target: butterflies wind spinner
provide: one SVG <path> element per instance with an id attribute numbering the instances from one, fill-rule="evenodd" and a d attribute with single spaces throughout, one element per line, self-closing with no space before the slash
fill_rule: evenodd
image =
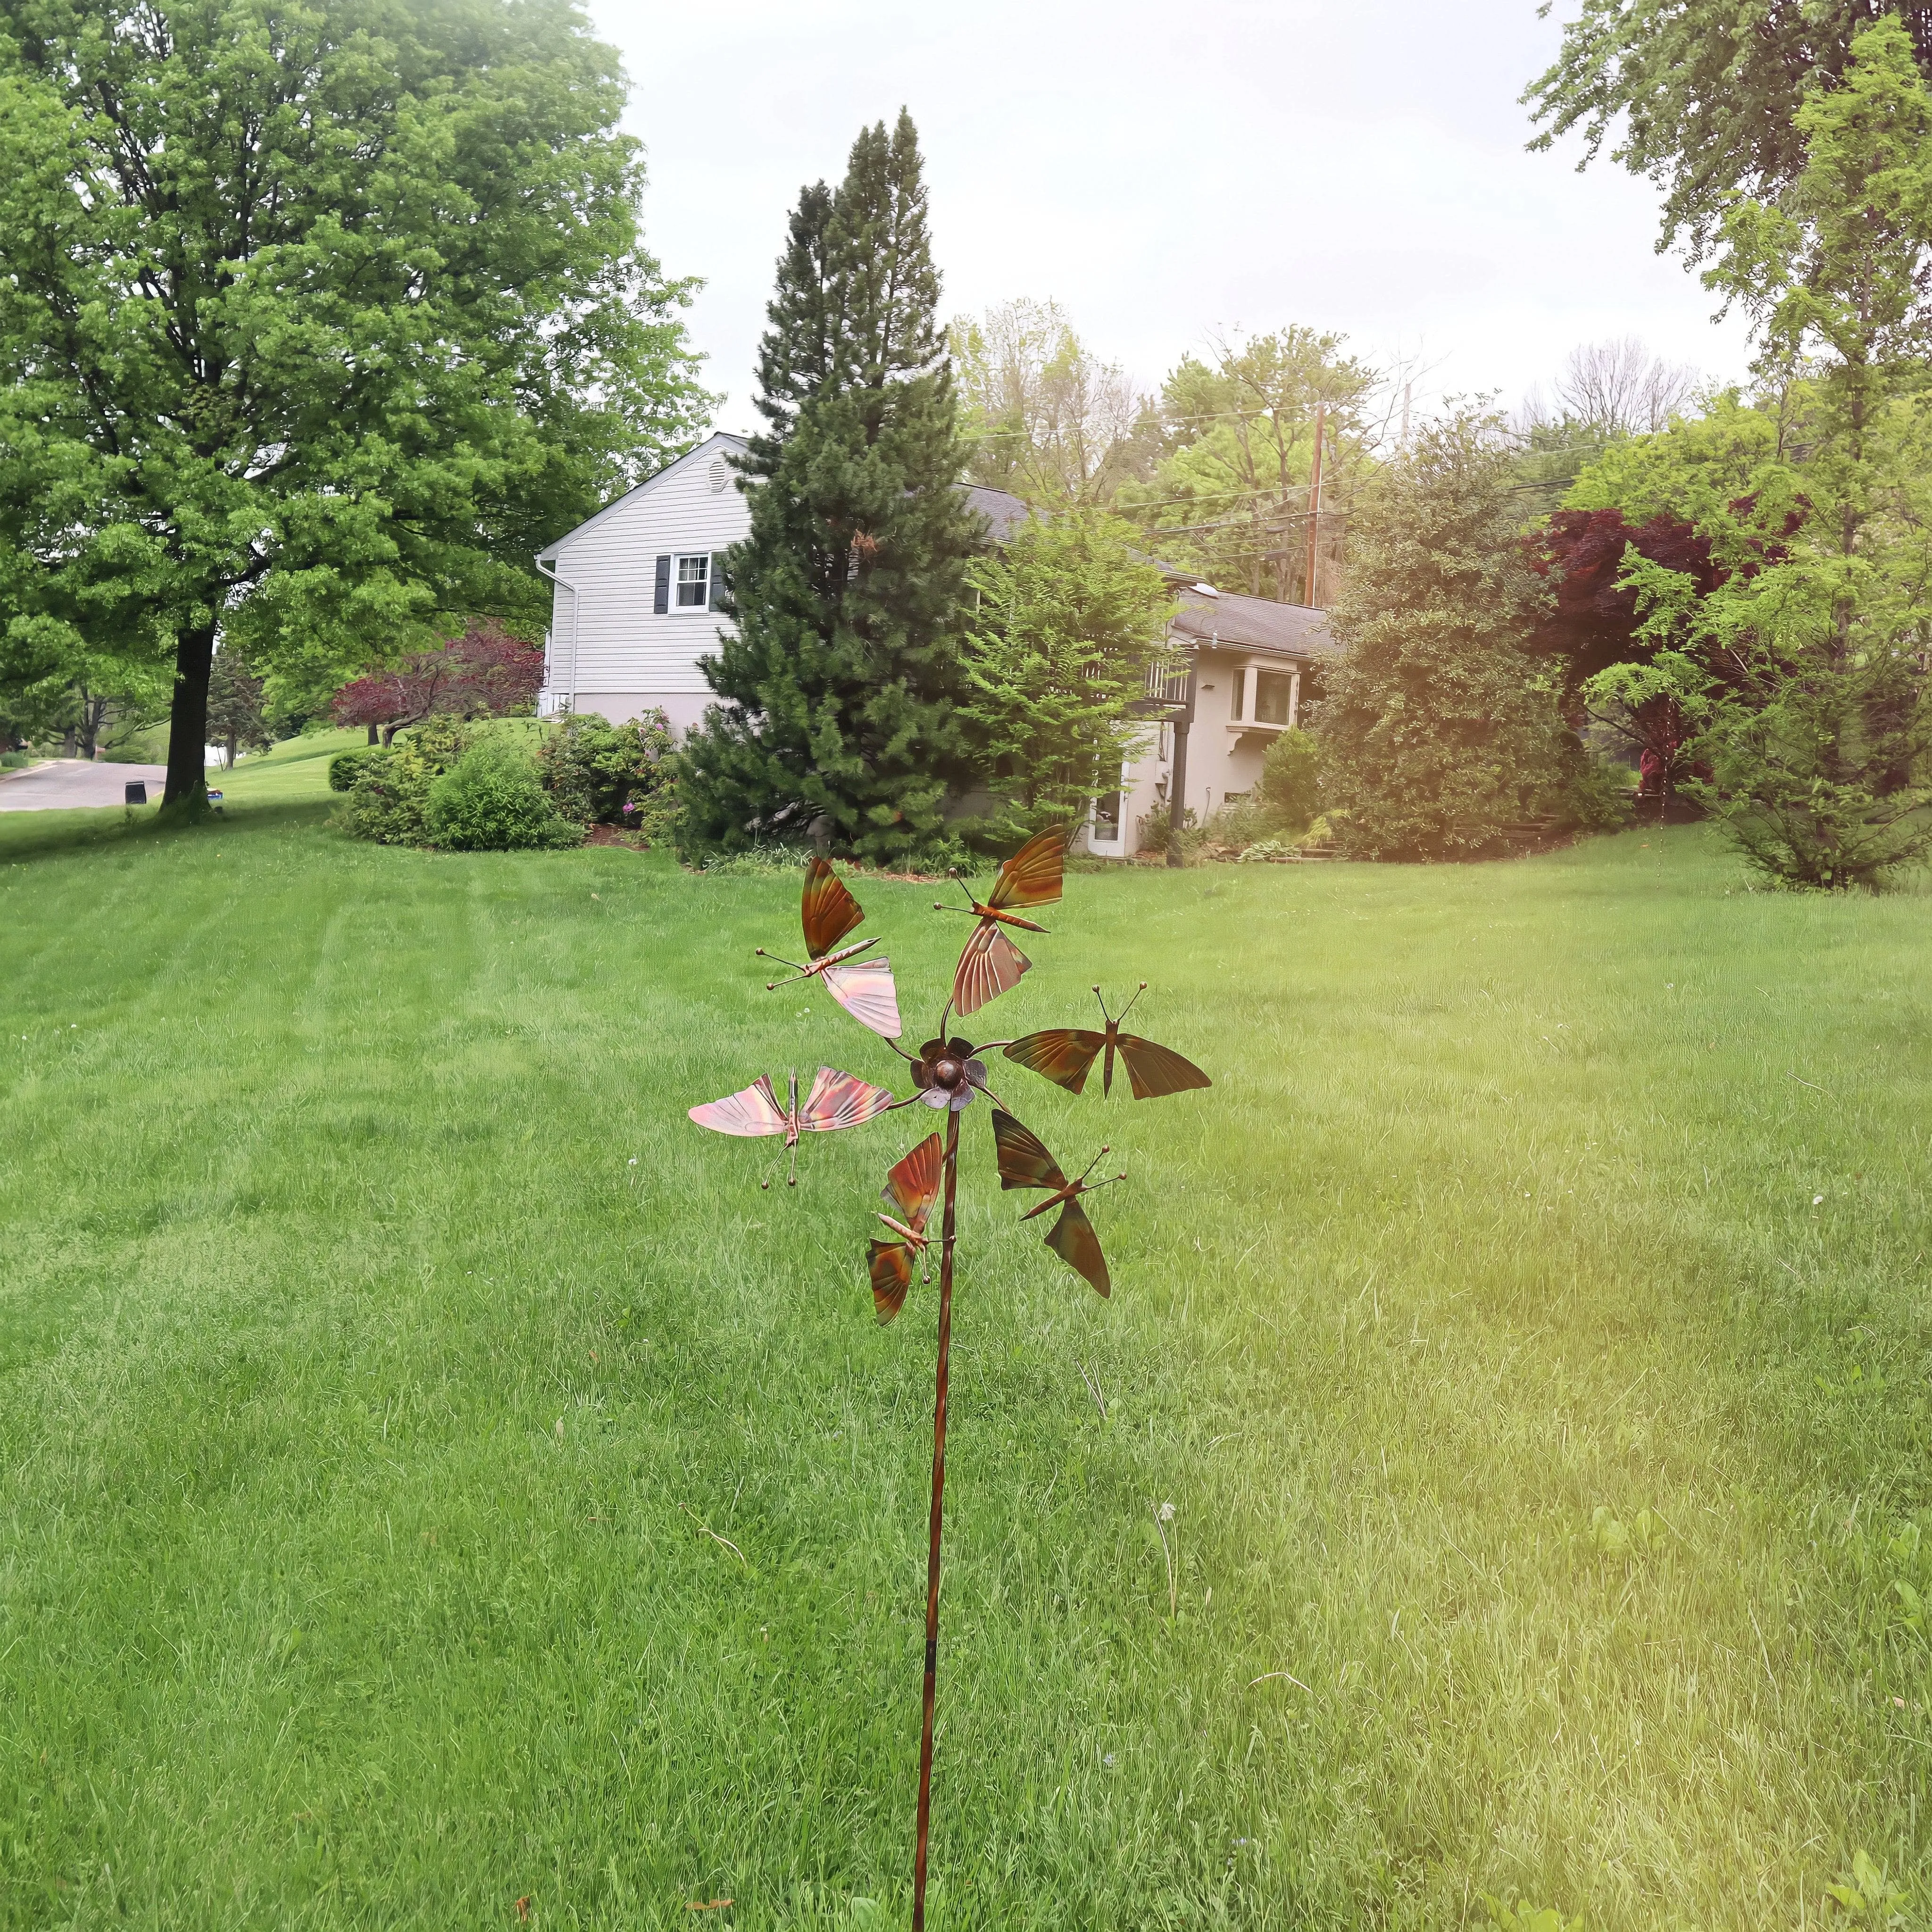
<path id="1" fill-rule="evenodd" d="M 1118 1030 L 1128 1012 L 1148 986 L 1143 981 L 1119 1016 L 1110 1016 L 1098 985 L 1091 988 L 1100 1004 L 1105 1028 L 1102 1033 L 1078 1029 L 1051 1029 L 1036 1032 L 1005 1045 L 1005 1057 L 1079 1095 L 1095 1059 L 1105 1050 L 1102 1094 L 1109 1095 L 1117 1051 L 1126 1065 L 1133 1099 L 1142 1100 L 1211 1085 L 1209 1078 L 1192 1064 L 1165 1046 Z"/>
<path id="2" fill-rule="evenodd" d="M 847 963 L 876 941 L 861 940 L 836 951 L 841 940 L 863 922 L 864 914 L 855 899 L 823 858 L 814 855 L 808 865 L 800 910 L 809 963 L 800 965 L 758 947 L 757 955 L 793 968 L 793 980 L 768 982 L 767 992 L 802 979 L 820 977 L 834 998 L 866 1028 L 889 1040 L 898 1038 L 902 1029 L 890 963 L 884 957 L 855 964 Z"/>
<path id="3" fill-rule="evenodd" d="M 1089 1183 L 1087 1176 L 1111 1149 L 1104 1144 L 1079 1178 L 1070 1180 L 1036 1136 L 1010 1114 L 996 1108 L 992 1117 L 1002 1190 L 1044 1189 L 1051 1197 L 1021 1216 L 1022 1222 L 1032 1220 L 1059 1205 L 1061 1212 L 1045 1243 L 1086 1280 L 1103 1298 L 1111 1296 L 1111 1280 L 1096 1232 L 1078 1198 L 1112 1182 Z M 1115 1181 L 1126 1179 L 1125 1172 L 1112 1178 Z"/>
<path id="4" fill-rule="evenodd" d="M 1031 963 L 1000 929 L 1004 924 L 1042 934 L 1047 929 L 1010 909 L 1015 907 L 1035 907 L 1058 902 L 1062 896 L 1066 832 L 1055 828 L 1036 835 L 1001 865 L 985 902 L 979 902 L 962 881 L 969 904 L 964 908 L 935 903 L 934 910 L 970 912 L 979 920 L 962 952 L 955 973 L 951 1005 L 961 1017 L 969 1016 L 992 999 L 1016 986 Z"/>
<path id="5" fill-rule="evenodd" d="M 720 1100 L 691 1108 L 688 1116 L 696 1124 L 730 1136 L 749 1138 L 782 1135 L 792 1163 L 788 1184 L 796 1186 L 795 1150 L 802 1132 L 832 1131 L 858 1125 L 877 1118 L 896 1104 L 891 1091 L 872 1085 L 850 1074 L 821 1066 L 802 1106 L 799 1101 L 797 1072 L 790 1073 L 788 1102 L 780 1105 L 767 1076 L 760 1075 L 751 1086 Z M 760 1185 L 770 1187 L 769 1175 Z"/>
<path id="6" fill-rule="evenodd" d="M 943 1168 L 940 1136 L 934 1132 L 890 1170 L 881 1196 L 891 1213 L 880 1213 L 877 1217 L 897 1238 L 889 1240 L 874 1237 L 872 1241 L 869 1275 L 880 1322 L 890 1322 L 901 1310 L 910 1286 L 915 1253 L 922 1263 L 929 1241 L 925 1229 L 940 1191 Z"/>
<path id="7" fill-rule="evenodd" d="M 814 857 L 806 870 L 800 912 L 808 960 L 766 989 L 818 977 L 838 1004 L 910 1064 L 914 1090 L 902 1100 L 850 1074 L 822 1066 L 802 1106 L 795 1072 L 782 1106 L 767 1076 L 738 1093 L 689 1109 L 694 1122 L 739 1137 L 783 1135 L 790 1153 L 803 1134 L 855 1126 L 917 1101 L 945 1112 L 944 1132 L 932 1132 L 889 1169 L 882 1191 L 884 1235 L 872 1237 L 867 1270 L 878 1321 L 890 1323 L 904 1309 L 916 1268 L 926 1280 L 934 1214 L 940 1215 L 937 1354 L 922 1727 L 911 1926 L 923 1932 L 930 1824 L 958 1147 L 962 1114 L 980 1094 L 988 1098 L 1001 1188 L 1042 1191 L 1048 1197 L 1021 1216 L 1028 1221 L 1059 1210 L 1045 1244 L 1105 1298 L 1112 1279 L 1084 1199 L 1125 1174 L 1096 1183 L 1088 1178 L 1108 1148 L 1071 1179 L 1041 1141 L 992 1094 L 985 1058 L 998 1048 L 1010 1060 L 1080 1095 L 1096 1060 L 1102 1058 L 1102 1094 L 1109 1094 L 1116 1057 L 1123 1062 L 1136 1100 L 1209 1087 L 1208 1076 L 1173 1050 L 1120 1030 L 1129 1007 L 1113 1016 L 1101 1000 L 1104 1030 L 1059 1028 L 977 1046 L 949 1029 L 1016 986 L 1031 966 L 1004 930 L 1046 931 L 1021 913 L 1060 899 L 1066 834 L 1056 829 L 1037 834 L 1002 864 L 983 902 L 964 887 L 968 904 L 934 908 L 968 913 L 975 922 L 959 956 L 938 1029 L 915 1054 L 904 1047 L 896 986 L 887 958 L 857 959 L 874 941 L 842 944 L 863 920 L 859 904 L 823 859 Z"/>

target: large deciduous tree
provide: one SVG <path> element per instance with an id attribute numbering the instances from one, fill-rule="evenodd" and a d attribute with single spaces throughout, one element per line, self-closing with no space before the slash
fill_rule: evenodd
<path id="1" fill-rule="evenodd" d="M 688 745 L 682 787 L 694 841 L 728 849 L 812 828 L 836 849 L 877 862 L 901 862 L 940 838 L 947 791 L 970 778 L 958 717 L 958 633 L 968 560 L 980 542 L 981 526 L 956 483 L 964 462 L 928 235 L 926 195 L 914 124 L 903 112 L 892 131 L 880 123 L 860 134 L 837 192 L 820 183 L 804 190 L 794 212 L 760 350 L 759 410 L 766 423 L 745 458 L 750 531 L 728 555 L 728 608 L 736 623 L 704 670 L 721 699 Z"/>
<path id="2" fill-rule="evenodd" d="M 1524 94 L 1543 130 L 1532 146 L 1545 148 L 1574 128 L 1583 130 L 1587 161 L 1614 138 L 1612 158 L 1664 190 L 1664 241 L 1682 238 L 1700 254 L 1715 246 L 1732 197 L 1741 191 L 1769 200 L 1804 170 L 1807 152 L 1798 111 L 1812 93 L 1834 84 L 1846 72 L 1857 34 L 1882 17 L 1897 19 L 1922 74 L 1932 74 L 1932 5 L 1922 0 L 1582 0 L 1576 17 L 1565 24 L 1558 58 Z"/>
<path id="3" fill-rule="evenodd" d="M 1344 338 L 1295 324 L 1272 333 L 1215 344 L 1211 361 L 1188 356 L 1170 373 L 1140 434 L 1148 443 L 1151 474 L 1120 488 L 1114 507 L 1142 526 L 1162 555 L 1198 570 L 1221 586 L 1304 604 L 1326 603 L 1340 590 L 1342 530 L 1358 488 L 1370 470 L 1372 436 L 1367 410 L 1380 378 L 1373 369 L 1344 352 Z M 1318 504 L 1312 488 L 1317 421 L 1324 440 L 1323 489 Z M 1310 519 L 1316 521 L 1318 550 L 1316 584 L 1306 580 Z"/>
<path id="4" fill-rule="evenodd" d="M 676 310 L 685 294 L 640 244 L 638 147 L 614 131 L 625 90 L 616 61 L 569 0 L 16 0 L 0 14 L 0 617 L 9 628 L 160 662 L 173 676 L 167 803 L 190 813 L 201 806 L 208 676 L 218 631 L 243 635 L 258 666 L 321 688 L 444 612 L 532 610 L 542 590 L 526 560 L 549 537 L 691 436 L 704 404 Z"/>
<path id="5" fill-rule="evenodd" d="M 1009 490 L 1046 508 L 1104 504 L 1145 455 L 1135 440 L 1142 400 L 1123 369 L 1098 359 L 1082 344 L 1057 303 L 1021 299 L 996 304 L 980 317 L 956 320 L 949 333 L 971 454 L 968 474 L 974 482 Z"/>
<path id="6" fill-rule="evenodd" d="M 1774 202 L 1738 200 L 1724 213 L 1718 256 L 1705 280 L 1749 315 L 1767 380 L 1802 369 L 1804 434 L 1792 488 L 1806 507 L 1782 555 L 1700 599 L 1686 597 L 1680 576 L 1646 563 L 1630 571 L 1642 602 L 1673 638 L 1728 670 L 1731 687 L 1703 737 L 1720 820 L 1751 861 L 1786 882 L 1834 888 L 1874 880 L 1932 844 L 1932 423 L 1925 388 L 1932 327 L 1932 103 L 1906 26 L 1887 18 L 1858 34 L 1840 80 L 1814 91 L 1796 117 L 1804 166 Z"/>

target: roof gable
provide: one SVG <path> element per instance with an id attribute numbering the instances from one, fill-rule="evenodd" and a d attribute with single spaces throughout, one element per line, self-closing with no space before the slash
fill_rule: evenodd
<path id="1" fill-rule="evenodd" d="M 721 453 L 741 454 L 749 446 L 746 438 L 722 431 L 713 433 L 698 445 L 619 497 L 536 554 L 538 563 L 555 561 L 560 554 L 580 537 L 670 478 L 695 466 L 707 457 Z"/>

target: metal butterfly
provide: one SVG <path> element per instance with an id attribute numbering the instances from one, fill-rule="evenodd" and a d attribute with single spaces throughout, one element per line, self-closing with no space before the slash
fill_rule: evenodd
<path id="1" fill-rule="evenodd" d="M 881 1195 L 888 1210 L 877 1216 L 898 1238 L 889 1240 L 874 1237 L 872 1240 L 869 1273 L 879 1322 L 890 1322 L 901 1310 L 910 1285 L 914 1255 L 920 1257 L 922 1282 L 929 1279 L 922 1269 L 929 1239 L 925 1231 L 940 1190 L 943 1171 L 941 1138 L 936 1132 L 926 1138 L 890 1170 Z"/>
<path id="2" fill-rule="evenodd" d="M 1011 1115 L 996 1108 L 992 1114 L 1002 1189 L 1036 1188 L 1051 1190 L 1050 1198 L 1022 1216 L 1022 1221 L 1032 1220 L 1058 1204 L 1062 1210 L 1045 1242 L 1104 1298 L 1110 1295 L 1110 1278 L 1096 1234 L 1078 1197 L 1126 1178 L 1125 1172 L 1090 1186 L 1086 1177 L 1110 1149 L 1104 1145 L 1078 1179 L 1070 1180 L 1039 1138 Z"/>
<path id="3" fill-rule="evenodd" d="M 1100 1003 L 1106 1031 L 1058 1028 L 1040 1030 L 1005 1046 L 1005 1057 L 1078 1094 L 1082 1092 L 1094 1060 L 1104 1051 L 1102 1095 L 1109 1094 L 1117 1050 L 1126 1066 L 1133 1099 L 1142 1100 L 1212 1085 L 1208 1076 L 1188 1060 L 1157 1043 L 1119 1031 L 1127 1012 L 1148 986 L 1144 981 L 1118 1016 L 1109 1015 L 1099 986 L 1093 988 Z"/>
<path id="4" fill-rule="evenodd" d="M 691 1108 L 688 1115 L 697 1124 L 728 1136 L 750 1138 L 782 1135 L 792 1162 L 788 1184 L 796 1186 L 795 1149 L 802 1133 L 831 1131 L 860 1125 L 879 1116 L 896 1104 L 892 1094 L 849 1074 L 821 1066 L 802 1106 L 800 1102 L 797 1072 L 790 1073 L 788 1103 L 780 1106 L 768 1076 L 761 1075 L 751 1086 L 720 1100 Z M 768 1189 L 771 1178 L 768 1175 L 760 1184 Z"/>
<path id="5" fill-rule="evenodd" d="M 847 963 L 876 941 L 865 939 L 841 948 L 838 943 L 863 922 L 863 912 L 856 902 L 824 859 L 814 854 L 807 867 L 802 896 L 801 914 L 808 962 L 794 962 L 758 947 L 757 955 L 793 968 L 794 979 L 767 983 L 767 991 L 805 979 L 820 976 L 832 997 L 863 1025 L 891 1040 L 902 1031 L 890 961 L 884 957 L 856 964 Z"/>
<path id="6" fill-rule="evenodd" d="M 1046 929 L 1010 909 L 1056 902 L 1062 896 L 1064 864 L 1067 835 L 1064 828 L 1052 828 L 1037 834 L 1002 864 L 985 902 L 979 902 L 962 880 L 969 904 L 963 908 L 935 902 L 935 909 L 969 912 L 980 921 L 964 947 L 956 969 L 951 1003 L 953 1011 L 964 1017 L 1017 984 L 1031 963 L 1000 929 L 1006 924 L 1034 932 Z"/>

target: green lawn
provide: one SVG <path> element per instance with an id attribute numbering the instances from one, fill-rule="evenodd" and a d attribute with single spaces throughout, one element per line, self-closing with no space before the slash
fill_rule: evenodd
<path id="1" fill-rule="evenodd" d="M 1758 893 L 1695 831 L 1627 836 L 1508 866 L 1222 868 L 1076 876 L 1022 988 L 980 1017 L 1006 1032 L 1090 1011 L 1090 982 L 1153 982 L 1135 1022 L 1212 1071 L 1214 1090 L 1138 1105 L 1071 1097 L 1010 1066 L 995 1084 L 1070 1163 L 1110 1139 L 1134 1176 L 1095 1204 L 1116 1292 L 1100 1302 L 995 1190 L 983 1106 L 965 1119 L 934 1853 L 936 1927 L 1483 1926 L 1485 1892 L 1610 1928 L 1826 1925 L 1825 1887 L 1867 1851 L 1922 1913 L 1932 1896 L 1927 1623 L 1932 1574 L 1928 1320 L 1930 896 L 1837 902 Z M 796 1192 L 758 1189 L 770 1148 L 700 1133 L 688 1106 L 820 1058 L 884 1081 L 897 1064 L 820 994 L 765 994 L 752 946 L 796 939 L 795 885 L 685 875 L 657 854 L 442 856 L 351 845 L 322 826 L 321 762 L 233 773 L 226 818 L 202 831 L 0 820 L 0 1224 L 8 1229 L 0 1335 L 0 1924 L 25 1926 L 470 1928 L 560 1927 L 890 1925 L 904 1921 L 917 1745 L 934 1292 L 877 1329 L 862 1265 L 878 1181 L 930 1120 L 902 1115 L 803 1148 Z M 932 915 L 929 887 L 862 886 L 910 1010 L 933 1006 L 962 922 Z M 1172 1502 L 1176 1614 L 1153 1513 Z"/>
<path id="2" fill-rule="evenodd" d="M 366 748 L 367 732 L 361 730 L 332 730 L 310 734 L 278 744 L 268 753 L 244 757 L 232 771 L 209 767 L 208 783 L 223 791 L 225 812 L 238 805 L 316 802 L 328 798 L 327 772 L 329 761 L 342 752 Z"/>

